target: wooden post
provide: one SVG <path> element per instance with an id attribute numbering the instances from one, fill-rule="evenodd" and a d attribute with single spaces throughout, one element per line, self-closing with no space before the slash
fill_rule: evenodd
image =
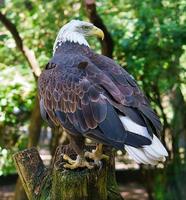
<path id="1" fill-rule="evenodd" d="M 18 173 L 20 177 L 25 190 L 29 199 L 30 200 L 123 200 L 117 189 L 115 178 L 113 164 L 113 156 L 111 156 L 110 161 L 103 161 L 103 166 L 101 169 L 95 168 L 90 170 L 86 168 L 82 169 L 68 170 L 62 167 L 65 162 L 62 155 L 65 153 L 71 157 L 75 157 L 75 153 L 73 151 L 68 145 L 64 145 L 57 148 L 51 167 L 48 169 L 44 166 L 38 152 L 35 148 L 27 149 L 14 155 L 14 159 Z"/>

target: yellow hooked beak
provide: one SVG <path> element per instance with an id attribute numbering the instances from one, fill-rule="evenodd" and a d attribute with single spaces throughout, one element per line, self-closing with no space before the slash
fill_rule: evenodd
<path id="1" fill-rule="evenodd" d="M 103 40 L 104 39 L 104 35 L 103 31 L 95 26 L 93 26 L 93 27 L 89 33 L 91 35 L 95 35 L 102 39 Z"/>

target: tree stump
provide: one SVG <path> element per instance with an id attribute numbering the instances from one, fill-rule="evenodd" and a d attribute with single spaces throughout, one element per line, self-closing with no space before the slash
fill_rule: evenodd
<path id="1" fill-rule="evenodd" d="M 90 169 L 85 168 L 73 170 L 68 170 L 63 167 L 63 164 L 67 161 L 64 161 L 62 156 L 64 153 L 68 155 L 72 158 L 75 158 L 75 154 L 73 150 L 67 145 L 63 145 L 58 147 L 55 154 L 50 168 L 45 167 L 39 155 L 38 151 L 34 148 L 27 149 L 14 155 L 14 159 L 17 170 L 29 200 L 121 200 L 123 199 L 119 193 L 117 188 L 117 184 L 115 178 L 114 157 L 112 152 L 107 150 L 108 153 L 106 154 L 110 156 L 110 161 L 103 161 L 103 165 L 101 169 L 96 168 Z"/>

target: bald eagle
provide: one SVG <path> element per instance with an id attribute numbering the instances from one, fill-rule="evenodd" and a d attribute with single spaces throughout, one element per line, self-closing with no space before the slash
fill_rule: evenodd
<path id="1" fill-rule="evenodd" d="M 77 154 L 77 159 L 73 160 L 65 154 L 64 157 L 68 162 L 64 167 L 74 169 L 80 167 L 84 167 L 93 168 L 92 164 L 86 161 L 86 156 L 92 159 L 97 163 L 106 156 L 102 153 L 102 144 L 107 145 L 117 149 L 126 150 L 131 157 L 138 163 L 155 165 L 160 161 L 164 161 L 166 156 L 168 155 L 166 150 L 157 137 L 161 130 L 161 123 L 155 112 L 151 108 L 147 99 L 131 75 L 111 59 L 105 56 L 98 54 L 91 50 L 87 41 L 86 37 L 95 35 L 103 39 L 104 35 L 103 31 L 90 23 L 77 20 L 72 20 L 61 28 L 58 34 L 53 47 L 53 56 L 46 66 L 40 77 L 38 82 L 41 114 L 44 120 L 50 125 L 54 127 L 61 126 L 67 130 L 70 139 L 70 143 Z M 86 137 L 94 140 L 97 144 L 96 149 L 91 152 L 84 152 L 84 142 Z"/>

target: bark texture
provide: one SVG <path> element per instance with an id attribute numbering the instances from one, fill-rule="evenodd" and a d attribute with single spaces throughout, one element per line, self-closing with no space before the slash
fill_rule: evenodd
<path id="1" fill-rule="evenodd" d="M 68 145 L 60 146 L 57 149 L 50 169 L 48 169 L 44 166 L 42 161 L 37 150 L 33 148 L 25 150 L 14 155 L 15 164 L 25 190 L 29 200 L 96 200 L 123 200 L 117 189 L 115 177 L 113 169 L 114 169 L 113 164 L 113 156 L 111 152 L 109 152 L 110 157 L 110 161 L 104 161 L 102 169 L 95 168 L 90 170 L 86 168 L 83 169 L 69 170 L 63 168 L 64 161 L 62 157 L 64 153 L 69 155 L 71 158 L 75 157 L 75 153 L 73 151 Z"/>

